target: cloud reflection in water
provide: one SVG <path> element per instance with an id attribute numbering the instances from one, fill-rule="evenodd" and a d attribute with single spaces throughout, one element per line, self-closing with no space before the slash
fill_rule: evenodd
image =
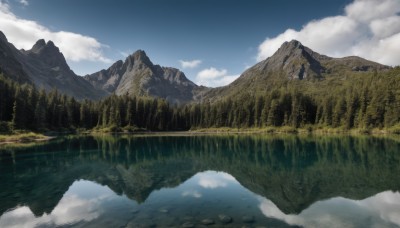
<path id="1" fill-rule="evenodd" d="M 45 226 L 59 226 L 69 224 L 74 224 L 83 221 L 88 222 L 97 218 L 98 218 L 101 213 L 100 209 L 100 204 L 115 194 L 107 187 L 101 186 L 92 182 L 80 180 L 81 181 L 75 181 L 68 190 L 58 204 L 50 214 L 46 214 L 46 213 L 39 217 L 35 217 L 30 208 L 26 206 L 20 206 L 3 214 L 0 218 L 0 227 L 8 227 L 13 228 Z M 97 191 L 92 191 L 90 195 L 86 194 L 88 190 L 95 188 Z"/>
<path id="2" fill-rule="evenodd" d="M 354 200 L 338 197 L 322 201 L 318 201 L 297 215 L 284 214 L 273 202 L 263 197 L 259 197 L 260 204 L 259 207 L 263 214 L 268 217 L 281 220 L 291 225 L 297 225 L 307 227 L 366 227 L 389 227 L 400 226 L 400 192 L 385 191 L 363 200 Z"/>
<path id="3" fill-rule="evenodd" d="M 231 175 L 224 172 L 206 171 L 195 175 L 193 178 L 198 179 L 198 183 L 201 187 L 206 188 L 213 189 L 217 188 L 226 187 L 230 184 L 234 183 L 238 183 L 236 179 L 232 176 Z"/>

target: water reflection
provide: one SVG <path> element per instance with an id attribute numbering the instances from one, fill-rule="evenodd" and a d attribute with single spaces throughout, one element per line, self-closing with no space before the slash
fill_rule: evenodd
<path id="1" fill-rule="evenodd" d="M 270 200 L 260 197 L 260 203 L 259 207 L 265 216 L 279 219 L 286 222 L 287 224 L 296 225 L 307 227 L 391 227 L 400 227 L 400 192 L 385 191 L 363 200 L 354 200 L 338 197 L 322 201 L 318 201 L 297 215 L 288 215 L 284 213 Z"/>
<path id="2" fill-rule="evenodd" d="M 113 199 L 115 197 L 115 193 L 108 188 L 89 181 L 76 181 L 71 186 L 53 210 L 49 214 L 45 213 L 41 216 L 36 217 L 28 206 L 20 206 L 5 213 L 0 218 L 0 227 L 13 227 L 17 228 L 24 227 L 49 227 L 70 225 L 74 225 L 80 222 L 89 222 L 98 218 L 102 212 L 102 205 Z"/>
<path id="3" fill-rule="evenodd" d="M 122 219 L 114 220 L 109 220 L 107 224 L 115 227 L 126 226 L 139 227 L 143 225 L 164 227 L 168 225 L 173 226 L 178 226 L 188 221 L 199 224 L 203 219 L 208 219 L 218 223 L 218 215 L 222 213 L 231 215 L 234 222 L 230 223 L 231 226 L 244 224 L 243 219 L 244 215 L 250 216 L 253 224 L 265 225 L 275 222 L 267 218 L 283 221 L 279 226 L 285 226 L 292 225 L 308 227 L 395 227 L 400 226 L 400 193 L 389 191 L 383 192 L 369 198 L 359 201 L 339 197 L 317 202 L 297 215 L 288 215 L 282 212 L 272 201 L 248 191 L 233 177 L 227 173 L 211 171 L 199 173 L 175 188 L 163 188 L 152 193 L 144 203 L 138 204 L 123 195 L 119 196 L 107 187 L 88 181 L 80 180 L 74 182 L 51 213 L 36 217 L 27 206 L 20 206 L 5 213 L 0 218 L 0 227 L 36 227 L 73 226 L 100 226 L 105 223 L 104 219 L 116 216 L 114 209 L 118 209 L 118 216 Z"/>
<path id="4" fill-rule="evenodd" d="M 29 226 L 80 226 L 106 224 L 113 227 L 161 224 L 176 226 L 188 222 L 201 223 L 202 219 L 211 218 L 219 225 L 219 213 L 227 214 L 233 218 L 231 225 L 244 226 L 243 216 L 251 216 L 253 224 L 281 227 L 292 226 L 320 227 L 324 224 L 335 227 L 364 227 L 374 223 L 381 227 L 399 226 L 400 209 L 399 200 L 400 147 L 397 139 L 357 137 L 301 137 L 229 136 L 205 137 L 74 137 L 30 148 L 0 148 L 0 227 L 13 227 L 13 220 Z"/>
<path id="5" fill-rule="evenodd" d="M 227 187 L 229 183 L 237 183 L 236 179 L 232 176 L 226 173 L 222 172 L 217 175 L 213 172 L 204 172 L 202 173 L 196 174 L 193 178 L 193 179 L 198 180 L 198 185 L 204 188 L 211 188 L 209 189 L 222 188 Z"/>

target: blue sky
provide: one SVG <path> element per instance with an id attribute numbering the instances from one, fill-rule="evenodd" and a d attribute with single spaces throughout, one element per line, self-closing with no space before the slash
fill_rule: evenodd
<path id="1" fill-rule="evenodd" d="M 382 39 L 386 39 L 389 45 L 400 46 L 400 21 L 398 17 L 400 10 L 399 0 L 277 0 L 273 1 L 251 0 L 129 0 L 83 0 L 0 0 L 0 20 L 0 29 L 17 48 L 29 49 L 38 38 L 52 39 L 65 55 L 70 66 L 79 75 L 95 72 L 108 67 L 114 62 L 139 49 L 145 50 L 153 63 L 179 68 L 194 82 L 210 86 L 218 86 L 226 84 L 234 79 L 248 67 L 269 56 L 286 40 L 297 39 L 319 52 L 334 56 L 357 55 L 391 65 L 398 65 L 397 54 L 390 48 L 394 53 L 388 57 L 373 56 L 366 48 L 371 46 L 371 42 L 379 43 Z M 376 36 L 375 32 L 388 33 L 383 37 Z M 388 26 L 390 31 L 379 31 Z M 382 48 L 374 52 L 387 52 Z"/>

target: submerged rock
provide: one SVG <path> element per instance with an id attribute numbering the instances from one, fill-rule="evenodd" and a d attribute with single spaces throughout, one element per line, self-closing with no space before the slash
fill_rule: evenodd
<path id="1" fill-rule="evenodd" d="M 201 222 L 202 224 L 207 225 L 211 225 L 215 223 L 214 220 L 210 219 L 203 219 Z"/>
<path id="2" fill-rule="evenodd" d="M 227 224 L 232 222 L 233 220 L 231 217 L 223 214 L 222 214 L 218 216 L 220 220 L 223 224 Z"/>

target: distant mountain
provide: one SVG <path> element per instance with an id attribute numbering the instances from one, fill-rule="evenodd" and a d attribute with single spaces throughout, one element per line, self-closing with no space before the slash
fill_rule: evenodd
<path id="1" fill-rule="evenodd" d="M 345 79 L 347 75 L 357 72 L 377 72 L 390 69 L 390 67 L 383 65 L 354 56 L 341 58 L 334 58 L 319 54 L 295 40 L 283 43 L 276 53 L 265 60 L 258 63 L 244 72 L 239 78 L 229 85 L 217 88 L 209 88 L 197 85 L 188 79 L 183 72 L 175 68 L 163 67 L 153 64 L 144 51 L 139 50 L 127 57 L 125 61 L 119 60 L 107 69 L 82 77 L 76 75 L 69 67 L 63 55 L 52 41 L 39 40 L 30 50 L 17 50 L 12 44 L 8 42 L 4 34 L 0 32 L 0 72 L 20 83 L 29 83 L 48 90 L 56 89 L 63 93 L 81 99 L 88 99 L 97 100 L 113 93 L 120 95 L 130 94 L 129 95 L 164 98 L 171 104 L 183 104 L 191 102 L 212 101 L 227 98 L 232 98 L 245 94 L 263 93 L 274 88 L 278 88 L 288 81 L 295 80 L 322 81 L 331 77 Z"/>
<path id="2" fill-rule="evenodd" d="M 83 77 L 96 88 L 105 90 L 110 93 L 114 93 L 118 95 L 122 95 L 126 94 L 140 96 L 147 96 L 164 98 L 171 103 L 181 104 L 189 102 L 193 100 L 199 90 L 203 88 L 198 86 L 187 78 L 184 73 L 177 69 L 169 67 L 162 67 L 158 65 L 154 65 L 144 51 L 139 50 L 126 58 L 124 62 L 120 60 L 116 62 L 106 70 L 103 70 Z"/>
<path id="3" fill-rule="evenodd" d="M 7 76 L 21 83 L 28 83 L 33 84 L 39 88 L 43 88 L 48 91 L 56 89 L 60 92 L 77 98 L 78 99 L 91 99 L 96 100 L 108 95 L 105 91 L 97 89 L 92 86 L 85 80 L 81 77 L 76 75 L 69 67 L 63 55 L 52 41 L 45 42 L 43 39 L 36 42 L 36 43 L 31 50 L 17 50 L 12 44 L 8 42 L 4 34 L 0 32 L 0 67 L 2 72 Z"/>
<path id="4" fill-rule="evenodd" d="M 283 81 L 294 80 L 299 80 L 320 81 L 332 77 L 343 77 L 350 73 L 359 72 L 370 72 L 388 70 L 390 67 L 354 56 L 341 58 L 334 58 L 322 55 L 304 46 L 299 41 L 294 40 L 283 43 L 281 47 L 270 57 L 265 60 L 258 63 L 244 72 L 239 78 L 232 83 L 226 86 L 210 90 L 205 94 L 203 99 L 208 99 L 212 100 L 217 98 L 232 97 L 244 93 L 242 92 L 253 93 L 267 91 L 277 86 L 281 85 Z"/>

